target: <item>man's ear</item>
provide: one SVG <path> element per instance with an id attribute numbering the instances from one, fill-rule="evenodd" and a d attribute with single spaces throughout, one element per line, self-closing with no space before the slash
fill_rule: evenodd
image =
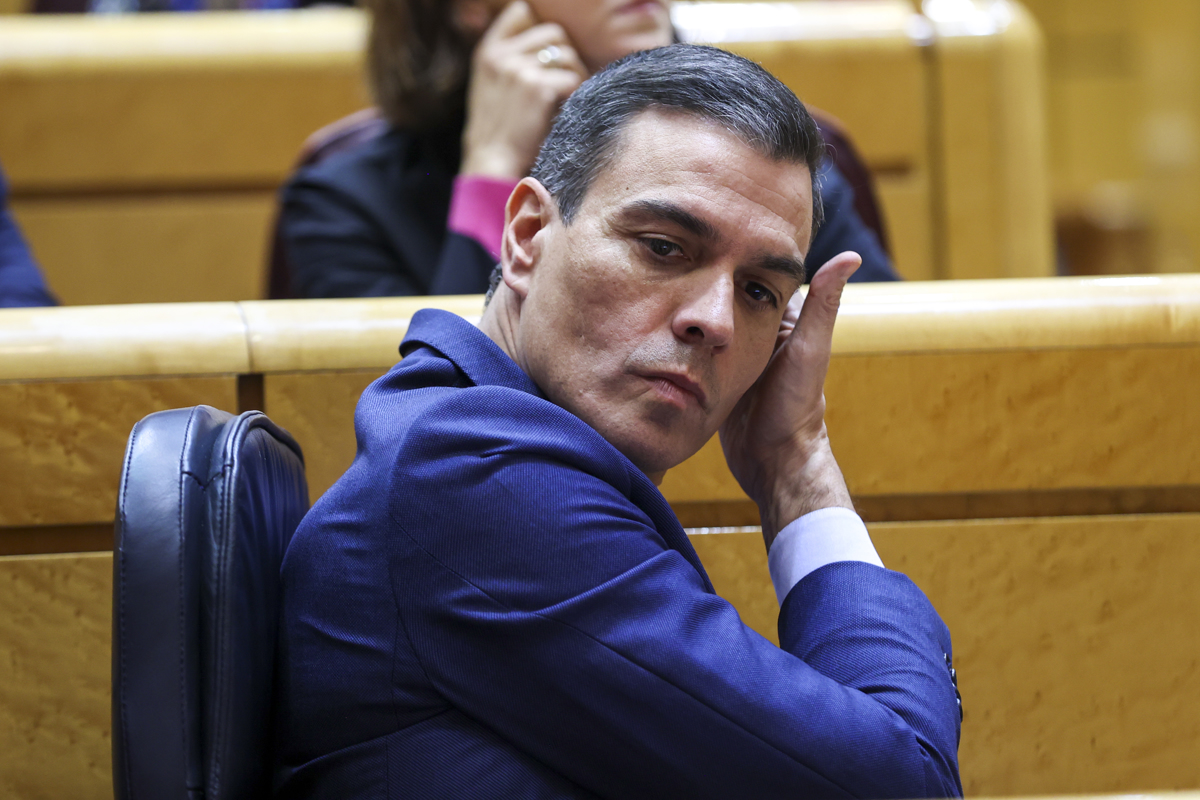
<path id="1" fill-rule="evenodd" d="M 527 177 L 520 182 L 510 195 L 506 207 L 506 220 L 501 250 L 501 262 L 504 283 L 522 299 L 526 298 L 533 272 L 544 251 L 546 230 L 557 217 L 557 209 L 554 199 L 539 181 Z"/>

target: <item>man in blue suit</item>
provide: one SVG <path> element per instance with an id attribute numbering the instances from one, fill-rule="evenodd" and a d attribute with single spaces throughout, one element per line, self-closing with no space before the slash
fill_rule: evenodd
<path id="1" fill-rule="evenodd" d="M 905 576 L 883 569 L 832 456 L 823 418 L 823 384 L 840 293 L 859 258 L 843 253 L 818 272 L 802 305 L 789 302 L 803 280 L 822 145 L 812 120 L 792 93 L 750 61 L 708 48 L 678 45 L 629 57 L 592 78 L 566 102 L 534 169 L 510 196 L 501 264 L 480 327 L 431 309 L 413 316 L 398 365 L 364 392 L 357 411 L 358 456 L 350 469 L 307 515 L 285 556 L 279 675 L 279 797 L 655 797 L 927 797 L 960 795 L 957 750 L 960 717 L 948 632 L 922 593 Z M 746 627 L 713 586 L 656 483 L 719 430 L 729 466 L 761 511 L 769 565 L 781 605 L 778 648 Z"/>

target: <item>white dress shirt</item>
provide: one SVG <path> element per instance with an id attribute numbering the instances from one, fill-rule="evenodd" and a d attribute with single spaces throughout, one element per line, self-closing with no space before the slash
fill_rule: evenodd
<path id="1" fill-rule="evenodd" d="M 831 507 L 811 512 L 788 524 L 775 538 L 768 555 L 769 572 L 780 605 L 795 585 L 808 574 L 828 564 L 843 561 L 858 561 L 884 567 L 863 522 L 855 512 L 847 508 Z"/>

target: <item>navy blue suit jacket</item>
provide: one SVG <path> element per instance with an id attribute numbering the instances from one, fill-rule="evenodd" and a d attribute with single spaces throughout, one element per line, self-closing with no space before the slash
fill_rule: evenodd
<path id="1" fill-rule="evenodd" d="M 734 609 L 717 595 L 670 506 L 647 477 L 583 421 L 551 403 L 508 356 L 472 325 L 443 311 L 417 313 L 402 347 L 406 359 L 366 390 L 356 411 L 358 454 L 350 470 L 315 505 L 293 539 L 284 561 L 279 683 L 278 795 L 299 798 L 609 797 L 614 798 L 932 797 L 961 794 L 956 755 L 960 716 L 949 670 L 950 635 L 922 593 L 903 575 L 862 563 L 831 563 L 800 581 L 783 602 L 779 648 L 745 626 Z"/>
<path id="2" fill-rule="evenodd" d="M 56 300 L 47 289 L 41 274 L 7 206 L 7 184 L 2 170 L 0 170 L 0 308 L 56 305 Z"/>

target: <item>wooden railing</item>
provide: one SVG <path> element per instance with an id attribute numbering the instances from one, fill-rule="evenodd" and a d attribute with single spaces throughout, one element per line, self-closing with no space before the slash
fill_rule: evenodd
<path id="1" fill-rule="evenodd" d="M 886 564 L 909 574 L 931 599 L 952 630 L 966 712 L 961 750 L 965 788 L 974 796 L 1200 788 L 1200 640 L 1196 633 L 1200 594 L 1194 575 L 1200 549 L 1200 276 L 919 283 L 848 288 L 827 386 L 828 419 L 834 450 Z M 428 298 L 46 309 L 0 312 L 0 549 L 0 636 L 0 791 L 27 797 L 104 796 L 108 791 L 108 697 L 112 516 L 124 442 L 134 421 L 156 409 L 206 403 L 230 410 L 263 408 L 304 446 L 313 498 L 332 483 L 354 456 L 352 410 L 363 387 L 393 364 L 409 318 Z M 663 485 L 720 591 L 753 627 L 773 639 L 776 610 L 754 512 L 711 446 L 669 474 Z M 439 299 L 438 304 L 471 319 L 481 313 L 480 297 Z"/>

